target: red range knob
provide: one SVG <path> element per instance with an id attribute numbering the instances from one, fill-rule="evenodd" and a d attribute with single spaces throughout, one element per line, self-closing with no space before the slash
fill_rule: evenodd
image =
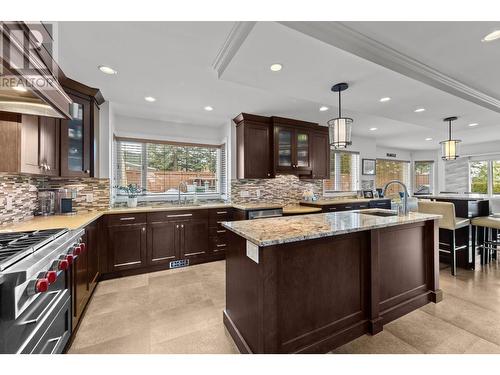
<path id="1" fill-rule="evenodd" d="M 68 269 L 69 265 L 69 261 L 66 259 L 61 259 L 63 260 L 59 260 L 58 265 L 58 269 L 62 271 Z"/>
<path id="2" fill-rule="evenodd" d="M 81 253 L 84 253 L 86 250 L 86 244 L 82 242 L 82 243 L 79 244 L 79 245 L 81 249 Z"/>
<path id="3" fill-rule="evenodd" d="M 77 256 L 81 254 L 81 250 L 82 251 L 80 246 L 78 245 L 79 246 L 75 246 L 73 249 L 73 255 L 76 255 Z"/>
<path id="4" fill-rule="evenodd" d="M 46 274 L 46 278 L 49 284 L 53 284 L 57 279 L 57 272 L 55 271 L 48 271 Z"/>
<path id="5" fill-rule="evenodd" d="M 71 254 L 67 254 L 66 257 L 66 261 L 68 262 L 68 266 L 72 264 L 74 259 L 74 256 Z"/>
<path id="6" fill-rule="evenodd" d="M 38 293 L 42 293 L 47 291 L 49 287 L 49 281 L 45 278 L 41 278 L 36 281 L 35 288 L 35 292 Z"/>

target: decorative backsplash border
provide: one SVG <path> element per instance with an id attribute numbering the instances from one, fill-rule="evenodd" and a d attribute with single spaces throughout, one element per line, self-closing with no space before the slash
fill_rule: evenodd
<path id="1" fill-rule="evenodd" d="M 22 221 L 33 217 L 38 207 L 38 188 L 71 188 L 76 189 L 77 193 L 76 197 L 73 201 L 73 207 L 75 211 L 82 212 L 108 209 L 110 204 L 110 183 L 109 179 L 88 178 L 74 178 L 46 177 L 10 174 L 0 174 L 0 225 Z M 93 198 L 92 202 L 87 202 L 87 194 L 92 194 Z"/>
<path id="2" fill-rule="evenodd" d="M 293 175 L 278 175 L 274 179 L 257 179 L 231 180 L 231 202 L 237 204 L 256 203 L 261 202 L 287 205 L 296 204 L 302 200 L 303 192 L 307 190 L 312 190 L 315 195 L 321 198 L 323 191 L 323 185 L 322 180 L 302 180 Z M 242 197 L 241 192 L 248 192 L 249 197 Z"/>

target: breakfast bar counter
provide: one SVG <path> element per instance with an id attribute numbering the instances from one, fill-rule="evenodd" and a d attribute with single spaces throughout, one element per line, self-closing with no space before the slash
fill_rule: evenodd
<path id="1" fill-rule="evenodd" d="M 438 239 L 438 215 L 411 213 L 406 216 L 398 216 L 387 210 L 365 210 L 334 213 L 306 215 L 224 223 L 229 232 L 229 249 L 226 254 L 226 307 L 223 314 L 224 323 L 241 353 L 325 353 L 366 333 L 375 334 L 381 331 L 385 324 L 430 302 L 438 302 L 443 298 L 439 286 Z"/>

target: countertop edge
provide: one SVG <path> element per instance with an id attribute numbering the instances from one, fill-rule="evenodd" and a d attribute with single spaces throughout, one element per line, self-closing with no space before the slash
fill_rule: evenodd
<path id="1" fill-rule="evenodd" d="M 227 229 L 235 233 L 256 245 L 260 247 L 266 247 L 283 244 L 329 237 L 345 234 L 371 230 L 408 224 L 412 224 L 425 221 L 433 220 L 437 220 L 442 217 L 439 215 L 435 215 L 427 214 L 426 217 L 408 219 L 408 220 L 402 223 L 400 222 L 375 224 L 369 226 L 350 229 L 342 229 L 333 231 L 307 235 L 274 240 L 259 240 L 248 235 L 243 232 L 228 225 L 231 222 L 222 222 L 221 224 Z M 309 216 L 307 215 L 302 215 L 301 217 Z M 267 220 L 273 220 L 272 218 Z"/>

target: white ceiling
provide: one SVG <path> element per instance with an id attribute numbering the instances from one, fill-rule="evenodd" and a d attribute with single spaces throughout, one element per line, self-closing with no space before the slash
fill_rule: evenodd
<path id="1" fill-rule="evenodd" d="M 60 22 L 59 27 L 59 63 L 68 76 L 101 89 L 106 99 L 113 102 L 116 113 L 135 117 L 206 126 L 220 126 L 241 112 L 287 116 L 323 123 L 336 115 L 337 97 L 330 90 L 332 84 L 346 80 L 351 87 L 343 97 L 344 112 L 354 118 L 354 134 L 377 138 L 377 143 L 385 146 L 412 149 L 432 149 L 447 135 L 441 118 L 457 114 L 456 134 L 467 144 L 500 139 L 500 114 L 409 78 L 279 24 L 258 21 L 219 79 L 211 65 L 233 26 L 231 22 Z M 455 33 L 449 32 L 429 42 L 429 36 L 438 31 L 436 27 L 447 30 L 447 22 L 431 27 L 428 35 L 421 34 L 422 27 L 408 27 L 407 23 L 379 25 L 360 23 L 350 24 L 390 45 L 388 34 L 403 47 L 408 44 L 414 49 L 404 51 L 410 55 L 422 49 L 422 55 L 415 56 L 429 63 L 436 50 L 426 44 L 441 44 L 444 57 L 435 62 L 437 69 L 461 79 L 457 72 L 469 76 L 474 73 L 474 61 L 480 61 L 482 71 L 467 82 L 485 78 L 488 71 L 493 72 L 498 60 L 500 41 L 491 43 L 498 49 L 479 58 L 476 50 L 473 55 L 462 54 L 462 60 L 448 71 L 444 68 L 448 59 L 453 60 L 454 51 L 445 51 Z M 474 87 L 500 99 L 497 76 Z M 96 68 L 104 63 L 118 70 L 117 76 L 106 76 Z M 283 63 L 284 69 L 277 73 L 270 72 L 269 65 L 276 62 Z M 485 30 L 477 40 L 478 48 L 485 45 L 478 40 L 494 26 L 486 23 Z M 145 95 L 157 97 L 156 103 L 144 102 Z M 393 97 L 390 102 L 380 103 L 378 99 L 384 96 Z M 320 105 L 330 106 L 329 112 L 318 112 Z M 202 110 L 207 104 L 215 107 L 211 113 Z M 417 114 L 412 111 L 423 106 L 427 111 Z M 476 121 L 481 125 L 472 129 L 466 125 Z M 369 132 L 369 127 L 378 127 L 377 132 Z M 424 141 L 425 137 L 433 137 L 433 142 Z"/>

